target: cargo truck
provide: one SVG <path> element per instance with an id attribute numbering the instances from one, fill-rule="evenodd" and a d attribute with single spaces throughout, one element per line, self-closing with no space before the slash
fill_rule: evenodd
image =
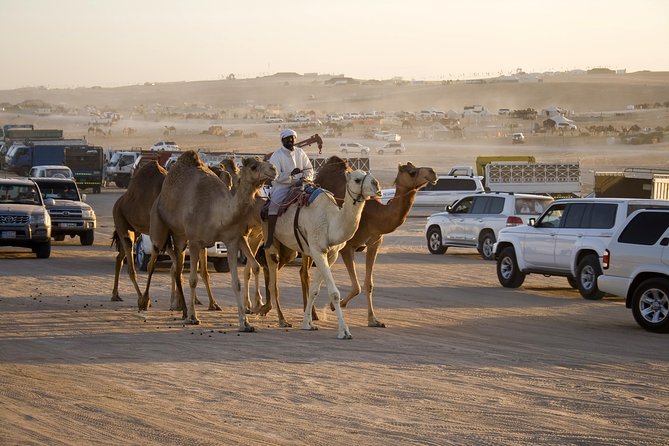
<path id="1" fill-rule="evenodd" d="M 537 194 L 546 194 L 556 198 L 569 198 L 581 196 L 581 175 L 579 163 L 547 163 L 525 162 L 493 162 L 485 165 L 484 185 L 491 191 Z"/>
<path id="2" fill-rule="evenodd" d="M 639 168 L 626 168 L 621 171 L 601 172 L 595 172 L 594 175 L 595 182 L 594 193 L 596 197 L 629 198 L 640 198 L 669 200 L 669 169 Z"/>

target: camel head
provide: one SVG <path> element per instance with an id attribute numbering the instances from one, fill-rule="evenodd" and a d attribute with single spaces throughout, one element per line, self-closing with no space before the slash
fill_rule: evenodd
<path id="1" fill-rule="evenodd" d="M 398 173 L 394 183 L 398 187 L 409 190 L 417 190 L 423 188 L 429 183 L 436 184 L 438 178 L 436 173 L 431 167 L 416 167 L 410 161 L 406 164 L 398 166 Z"/>
<path id="2" fill-rule="evenodd" d="M 246 181 L 259 188 L 264 183 L 272 180 L 277 176 L 277 172 L 273 164 L 266 161 L 262 161 L 256 157 L 248 157 L 243 159 L 242 166 L 240 170 L 240 181 Z"/>
<path id="3" fill-rule="evenodd" d="M 347 194 L 353 199 L 354 203 L 357 202 L 363 201 L 373 196 L 381 198 L 382 194 L 378 181 L 372 174 L 361 170 L 354 170 L 356 171 L 346 172 L 346 186 Z"/>

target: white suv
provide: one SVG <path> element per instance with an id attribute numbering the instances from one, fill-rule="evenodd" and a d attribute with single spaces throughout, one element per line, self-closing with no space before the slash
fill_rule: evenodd
<path id="1" fill-rule="evenodd" d="M 351 142 L 343 142 L 339 144 L 339 149 L 342 154 L 346 155 L 350 153 L 359 153 L 363 155 L 368 155 L 370 152 L 370 148 L 359 143 Z"/>
<path id="2" fill-rule="evenodd" d="M 135 250 L 135 266 L 141 271 L 147 271 L 148 264 L 152 253 L 152 243 L 149 235 L 141 233 L 138 237 L 134 246 Z M 212 246 L 207 249 L 207 254 L 208 262 L 212 262 L 216 272 L 229 272 L 229 266 L 227 256 L 227 248 L 222 241 L 218 241 Z M 170 260 L 166 254 L 161 254 L 158 259 L 158 261 Z M 186 247 L 186 257 L 189 258 L 189 251 Z"/>
<path id="3" fill-rule="evenodd" d="M 377 153 L 381 155 L 385 153 L 393 153 L 398 155 L 405 152 L 405 146 L 400 142 L 390 142 L 380 147 L 377 148 Z"/>
<path id="4" fill-rule="evenodd" d="M 613 237 L 603 257 L 603 274 L 598 277 L 597 283 L 601 291 L 626 298 L 626 307 L 632 309 L 634 318 L 640 326 L 651 332 L 669 332 L 669 210 L 641 210 L 632 214 L 626 222 Z"/>
<path id="5" fill-rule="evenodd" d="M 422 206 L 444 208 L 462 198 L 469 195 L 484 192 L 483 177 L 471 174 L 459 175 L 439 175 L 436 183 L 427 185 L 416 193 L 413 206 L 418 207 Z M 395 189 L 383 189 L 383 196 L 381 200 L 385 204 L 394 197 Z"/>
<path id="6" fill-rule="evenodd" d="M 601 259 L 613 234 L 631 213 L 639 209 L 658 208 L 669 208 L 669 201 L 657 200 L 613 198 L 575 198 L 555 201 L 533 225 L 506 228 L 500 231 L 494 250 L 497 263 L 497 276 L 501 285 L 508 288 L 516 288 L 522 285 L 527 274 L 533 273 L 566 277 L 572 287 L 577 288 L 582 296 L 587 299 L 600 299 L 604 294 L 597 286 L 597 277 L 602 274 Z"/>
<path id="7" fill-rule="evenodd" d="M 432 254 L 444 254 L 449 247 L 467 247 L 476 248 L 484 260 L 493 260 L 494 255 L 493 246 L 501 229 L 511 226 L 527 225 L 531 218 L 536 218 L 554 201 L 552 197 L 526 194 L 517 194 L 502 192 L 494 192 L 470 195 L 461 199 L 452 206 L 448 206 L 444 212 L 433 214 L 428 218 L 425 228 L 425 233 L 428 249 Z"/>

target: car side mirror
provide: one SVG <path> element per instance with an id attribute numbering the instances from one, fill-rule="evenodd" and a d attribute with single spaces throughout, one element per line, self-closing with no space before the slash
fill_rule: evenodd
<path id="1" fill-rule="evenodd" d="M 452 212 L 453 208 L 453 206 L 451 205 L 447 205 L 445 208 L 446 211 L 450 213 Z"/>
<path id="2" fill-rule="evenodd" d="M 660 241 L 660 245 L 663 246 L 668 246 L 669 244 L 669 238 L 666 237 L 664 238 Z"/>
<path id="3" fill-rule="evenodd" d="M 81 196 L 81 201 L 86 201 L 87 197 L 88 196 L 84 193 L 82 193 Z"/>
<path id="4" fill-rule="evenodd" d="M 44 204 L 47 206 L 54 206 L 55 204 L 55 200 L 52 198 L 46 198 L 48 199 L 44 200 Z"/>
<path id="5" fill-rule="evenodd" d="M 528 221 L 528 225 L 531 226 L 535 226 L 536 222 L 536 218 L 534 217 L 530 217 Z"/>

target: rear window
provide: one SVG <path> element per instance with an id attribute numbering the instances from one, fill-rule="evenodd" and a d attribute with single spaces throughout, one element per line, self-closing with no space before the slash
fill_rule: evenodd
<path id="1" fill-rule="evenodd" d="M 515 213 L 519 215 L 535 215 L 542 214 L 554 200 L 551 198 L 518 198 L 515 203 Z"/>
<path id="2" fill-rule="evenodd" d="M 621 233 L 618 239 L 618 242 L 627 244 L 646 245 L 650 246 L 656 244 L 662 235 L 666 232 L 669 227 L 669 212 L 654 213 L 642 212 L 637 215 L 632 219 Z"/>

